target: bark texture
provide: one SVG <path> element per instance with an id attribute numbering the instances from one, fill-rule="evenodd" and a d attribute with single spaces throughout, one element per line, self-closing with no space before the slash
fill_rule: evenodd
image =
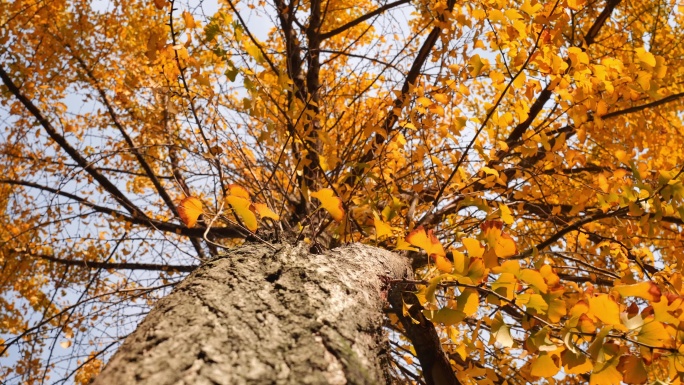
<path id="1" fill-rule="evenodd" d="M 311 254 L 302 246 L 280 246 L 275 252 L 262 245 L 248 245 L 235 250 L 198 268 L 167 297 L 161 300 L 140 325 L 128 338 L 94 382 L 99 385 L 120 384 L 365 384 L 381 384 L 386 382 L 385 367 L 387 348 L 382 327 L 385 290 L 382 277 L 400 279 L 412 274 L 408 260 L 394 253 L 368 246 L 355 244 L 320 254 Z"/>

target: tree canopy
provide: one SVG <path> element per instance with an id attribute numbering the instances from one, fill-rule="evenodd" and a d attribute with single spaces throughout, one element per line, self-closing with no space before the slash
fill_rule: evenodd
<path id="1" fill-rule="evenodd" d="M 682 288 L 684 205 L 683 100 L 684 92 L 684 10 L 673 0 L 379 0 L 222 0 L 218 3 L 169 1 L 14 0 L 0 2 L 0 136 L 0 334 L 1 380 L 8 383 L 88 382 L 149 307 L 201 263 L 243 242 L 306 242 L 314 252 L 355 241 L 409 253 L 414 261 L 417 302 L 390 316 L 389 328 L 395 331 L 393 373 L 399 382 L 422 383 L 414 351 L 397 317 L 406 317 L 414 305 L 435 327 L 460 383 L 679 383 L 684 369 L 684 293 Z"/>

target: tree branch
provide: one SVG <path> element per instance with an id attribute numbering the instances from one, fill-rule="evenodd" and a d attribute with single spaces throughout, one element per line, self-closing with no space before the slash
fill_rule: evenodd
<path id="1" fill-rule="evenodd" d="M 205 227 L 195 227 L 191 228 L 171 223 L 154 220 L 147 217 L 132 216 L 128 216 L 115 209 L 95 204 L 83 198 L 73 194 L 50 187 L 27 181 L 0 179 L 0 184 L 19 185 L 39 189 L 57 195 L 63 196 L 92 209 L 97 212 L 109 215 L 114 219 L 122 220 L 129 223 L 143 226 L 152 229 L 172 233 L 189 237 L 203 237 L 206 231 Z M 243 230 L 236 226 L 227 226 L 225 227 L 215 227 L 210 229 L 208 234 L 219 238 L 244 238 L 249 235 Z"/>
<path id="2" fill-rule="evenodd" d="M 199 266 L 193 265 L 173 265 L 144 263 L 114 263 L 80 260 L 69 260 L 47 255 L 32 255 L 33 256 L 45 260 L 67 266 L 76 266 L 93 269 L 97 269 L 132 270 L 155 271 L 167 271 L 190 272 L 194 271 Z"/>
<path id="3" fill-rule="evenodd" d="M 416 288 L 414 284 L 397 282 L 391 286 L 388 296 L 388 300 L 400 321 L 408 338 L 412 343 L 421 365 L 423 376 L 427 385 L 460 385 L 449 361 L 442 349 L 440 339 L 432 322 L 426 319 L 422 312 L 423 308 L 415 295 Z M 408 315 L 404 315 L 404 308 L 408 308 Z"/>
<path id="4" fill-rule="evenodd" d="M 107 178 L 98 171 L 95 166 L 86 159 L 73 147 L 68 142 L 63 136 L 59 134 L 52 124 L 45 118 L 39 109 L 24 95 L 16 84 L 12 80 L 3 67 L 0 67 L 0 77 L 5 85 L 9 90 L 35 118 L 53 140 L 85 171 L 90 175 L 117 201 L 134 217 L 146 218 L 145 213 L 141 210 L 131 201 Z"/>
<path id="5" fill-rule="evenodd" d="M 325 40 L 345 31 L 363 22 L 388 10 L 397 6 L 410 3 L 411 0 L 399 0 L 392 3 L 385 4 L 385 5 L 372 11 L 333 30 L 324 33 L 320 35 L 321 40 Z"/>

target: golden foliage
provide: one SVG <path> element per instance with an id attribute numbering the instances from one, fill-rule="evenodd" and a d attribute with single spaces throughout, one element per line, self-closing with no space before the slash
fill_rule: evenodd
<path id="1" fill-rule="evenodd" d="M 100 324 L 127 325 L 127 305 L 150 306 L 192 266 L 248 238 L 269 242 L 281 231 L 327 248 L 356 240 L 427 257 L 429 265 L 417 268 L 418 295 L 426 316 L 433 321 L 462 383 L 505 379 L 511 383 L 676 383 L 682 375 L 684 237 L 684 126 L 681 112 L 684 90 L 684 11 L 675 1 L 635 0 L 514 0 L 384 2 L 337 0 L 322 2 L 257 1 L 223 2 L 210 15 L 196 4 L 156 0 L 113 2 L 105 12 L 86 0 L 4 1 L 0 6 L 0 74 L 2 79 L 0 149 L 0 263 L 4 272 L 0 284 L 0 355 L 12 362 L 0 370 L 0 380 L 34 384 L 46 375 L 75 376 L 76 383 L 86 383 L 103 365 L 98 351 L 75 373 L 56 373 L 52 353 L 77 361 L 85 346 L 103 346 Z M 248 18 L 275 23 L 268 26 L 243 24 Z M 274 9 L 272 17 L 255 17 L 265 9 Z M 140 267 L 140 275 L 119 267 Z M 408 356 L 398 366 L 417 362 Z"/>

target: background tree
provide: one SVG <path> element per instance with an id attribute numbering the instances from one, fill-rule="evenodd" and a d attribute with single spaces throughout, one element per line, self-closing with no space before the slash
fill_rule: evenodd
<path id="1" fill-rule="evenodd" d="M 389 281 L 394 358 L 387 375 L 398 380 L 434 383 L 429 374 L 422 376 L 414 357 L 441 356 L 461 383 L 591 382 L 596 384 L 678 381 L 682 370 L 682 197 L 682 13 L 673 0 L 459 1 L 224 1 L 213 11 L 199 3 L 114 1 L 95 5 L 83 0 L 8 1 L 0 3 L 0 72 L 3 108 L 0 251 L 3 273 L 0 282 L 0 352 L 8 363 L 0 374 L 7 383 L 87 382 L 151 306 L 195 268 L 246 241 L 264 244 L 303 242 L 314 253 L 356 241 L 410 252 L 416 278 Z M 419 333 L 428 330 L 438 343 Z"/>

